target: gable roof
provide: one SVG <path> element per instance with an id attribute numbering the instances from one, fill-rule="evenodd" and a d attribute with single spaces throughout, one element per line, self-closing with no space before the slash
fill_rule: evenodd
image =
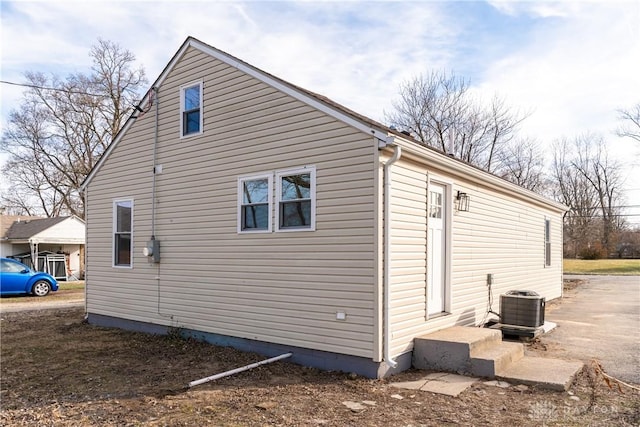
<path id="1" fill-rule="evenodd" d="M 5 238 L 6 233 L 11 226 L 17 221 L 22 221 L 29 220 L 39 219 L 43 218 L 38 216 L 20 215 L 0 215 L 0 239 Z"/>
<path id="2" fill-rule="evenodd" d="M 139 103 L 139 107 L 147 104 L 153 90 L 160 87 L 169 74 L 189 48 L 195 48 L 301 101 L 343 122 L 386 142 L 390 133 L 399 136 L 407 136 L 378 122 L 347 108 L 328 98 L 290 83 L 255 67 L 229 54 L 204 43 L 199 40 L 189 36 L 178 50 L 153 84 L 151 88 Z M 117 145 L 137 118 L 133 112 L 127 120 L 122 128 L 94 166 L 81 186 L 84 191 L 110 153 Z"/>
<path id="3" fill-rule="evenodd" d="M 33 219 L 24 221 L 24 220 L 15 221 L 9 228 L 6 233 L 6 238 L 10 240 L 27 239 L 71 217 L 56 217 L 50 218 Z"/>
<path id="4" fill-rule="evenodd" d="M 400 132 L 356 112 L 326 97 L 295 85 L 257 68 L 225 52 L 211 46 L 193 37 L 189 36 L 170 60 L 147 93 L 139 103 L 138 107 L 148 104 L 152 91 L 160 87 L 179 61 L 189 48 L 195 48 L 237 69 L 302 102 L 378 139 L 380 149 L 390 144 L 399 144 L 411 149 L 421 156 L 426 155 L 440 157 L 437 162 L 464 174 L 471 175 L 480 180 L 488 180 L 492 185 L 504 188 L 508 192 L 516 194 L 521 198 L 532 200 L 558 209 L 566 211 L 568 207 L 531 191 L 469 163 L 451 156 L 437 148 L 426 145 L 406 133 Z M 81 189 L 84 191 L 107 158 L 135 121 L 136 117 L 134 111 L 95 165 L 81 185 Z"/>

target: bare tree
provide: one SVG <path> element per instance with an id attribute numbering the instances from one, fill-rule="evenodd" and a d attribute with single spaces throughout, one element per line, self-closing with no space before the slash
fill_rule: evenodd
<path id="1" fill-rule="evenodd" d="M 401 84 L 400 89 L 400 99 L 393 103 L 394 112 L 387 115 L 387 119 L 394 125 L 411 132 L 418 140 L 444 151 L 448 149 L 449 138 L 460 125 L 459 121 L 468 107 L 465 98 L 469 86 L 467 81 L 453 75 L 448 75 L 444 72 L 434 71 L 426 75 L 422 75 Z"/>
<path id="2" fill-rule="evenodd" d="M 547 183 L 545 172 L 545 166 L 543 160 L 544 156 L 538 143 L 532 139 L 524 139 L 522 140 L 513 140 L 513 142 L 505 145 L 498 153 L 496 174 L 516 184 L 533 191 L 539 192 L 543 192 Z"/>
<path id="3" fill-rule="evenodd" d="M 8 194 L 3 197 L 2 204 L 20 208 L 26 212 L 54 216 L 68 213 L 84 218 L 84 202 L 79 192 L 80 185 L 123 124 L 137 100 L 139 91 L 147 82 L 143 68 L 133 69 L 134 55 L 112 42 L 101 40 L 90 51 L 93 64 L 91 74 L 73 74 L 63 80 L 54 75 L 48 77 L 41 73 L 29 72 L 25 74 L 30 88 L 23 94 L 23 101 L 20 108 L 11 112 L 7 129 L 3 132 L 0 144 L 0 150 L 9 154 L 9 160 L 2 168 L 10 184 Z"/>
<path id="4" fill-rule="evenodd" d="M 640 103 L 639 103 L 629 109 L 624 109 L 618 110 L 620 120 L 623 121 L 623 125 L 618 128 L 617 132 L 618 136 L 631 138 L 640 144 Z"/>
<path id="5" fill-rule="evenodd" d="M 568 243 L 565 248 L 565 256 L 577 256 L 579 251 L 587 246 L 598 237 L 593 235 L 596 222 L 597 197 L 593 188 L 572 165 L 575 155 L 575 147 L 566 139 L 554 142 L 554 149 L 552 167 L 552 173 L 556 183 L 554 195 L 558 201 L 570 207 L 570 210 L 566 213 L 564 223 L 564 233 L 565 239 Z"/>
<path id="6" fill-rule="evenodd" d="M 621 228 L 620 217 L 619 202 L 622 198 L 622 186 L 621 167 L 620 163 L 610 158 L 607 152 L 605 142 L 602 137 L 592 134 L 588 134 L 576 139 L 576 145 L 578 149 L 578 159 L 573 164 L 578 171 L 593 187 L 596 193 L 603 227 L 602 236 L 602 245 L 609 253 L 613 248 L 613 237 Z"/>
<path id="7" fill-rule="evenodd" d="M 526 116 L 509 108 L 503 100 L 495 96 L 488 106 L 479 100 L 471 97 L 469 90 L 469 82 L 457 76 L 440 71 L 433 71 L 428 74 L 420 76 L 401 84 L 399 99 L 392 103 L 394 111 L 385 114 L 386 120 L 394 126 L 406 131 L 423 143 L 453 155 L 458 158 L 491 172 L 497 170 L 497 157 L 505 157 L 500 153 L 509 143 L 514 136 L 517 127 Z"/>
<path id="8" fill-rule="evenodd" d="M 615 237 L 624 226 L 620 212 L 622 193 L 621 165 L 608 156 L 605 142 L 602 137 L 594 134 L 586 134 L 575 138 L 572 142 L 566 140 L 556 143 L 554 151 L 554 164 L 553 173 L 558 185 L 557 194 L 560 201 L 572 208 L 566 217 L 565 225 L 568 236 L 581 241 L 581 246 L 588 245 L 591 232 L 594 227 L 598 226 L 598 242 L 607 255 L 614 249 Z"/>

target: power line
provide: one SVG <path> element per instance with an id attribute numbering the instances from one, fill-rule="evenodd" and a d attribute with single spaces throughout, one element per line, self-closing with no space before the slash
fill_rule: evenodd
<path id="1" fill-rule="evenodd" d="M 607 215 L 607 217 L 640 217 L 640 214 L 610 214 L 612 215 Z M 585 218 L 602 219 L 603 217 L 599 215 L 592 216 L 580 215 L 572 215 L 571 218 Z"/>
<path id="2" fill-rule="evenodd" d="M 0 80 L 0 83 L 5 84 L 16 86 L 25 87 L 36 89 L 47 90 L 62 92 L 70 94 L 85 95 L 99 97 L 104 97 L 104 94 L 97 94 L 81 91 L 76 91 L 68 89 L 49 87 L 32 84 L 11 82 L 10 81 Z"/>
<path id="3" fill-rule="evenodd" d="M 640 205 L 622 205 L 618 206 L 608 206 L 604 207 L 608 210 L 611 209 L 629 209 L 640 208 Z M 593 207 L 585 207 L 577 208 L 574 210 L 600 210 L 603 208 L 600 206 L 595 206 Z"/>

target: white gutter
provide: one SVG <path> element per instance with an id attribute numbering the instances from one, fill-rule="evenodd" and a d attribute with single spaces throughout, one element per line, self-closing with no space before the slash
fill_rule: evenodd
<path id="1" fill-rule="evenodd" d="M 383 332 L 384 340 L 384 359 L 389 367 L 394 368 L 397 366 L 397 362 L 392 359 L 390 352 L 390 343 L 391 339 L 390 324 L 390 291 L 391 243 L 390 239 L 391 223 L 391 197 L 390 197 L 392 178 L 391 177 L 391 166 L 401 157 L 401 146 L 394 145 L 394 153 L 392 157 L 385 162 L 384 169 L 384 265 L 383 279 L 384 295 L 384 328 Z"/>
<path id="2" fill-rule="evenodd" d="M 403 146 L 405 158 L 410 158 L 430 167 L 435 167 L 443 170 L 454 177 L 458 177 L 513 197 L 546 208 L 551 208 L 561 212 L 569 210 L 567 206 L 549 199 L 534 192 L 526 189 L 497 176 L 485 171 L 467 164 L 455 158 L 435 152 L 426 147 L 423 147 L 413 142 L 396 137 L 394 142 Z"/>

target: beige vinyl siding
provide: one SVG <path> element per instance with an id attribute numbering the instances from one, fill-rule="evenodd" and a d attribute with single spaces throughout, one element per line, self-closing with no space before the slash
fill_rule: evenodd
<path id="1" fill-rule="evenodd" d="M 476 296 L 480 289 L 484 289 L 486 295 L 486 282 L 487 274 L 493 274 L 494 310 L 499 311 L 499 295 L 509 290 L 516 289 L 533 290 L 550 300 L 561 296 L 562 282 L 561 272 L 562 224 L 562 214 L 514 200 L 496 192 L 485 192 L 475 186 L 460 189 L 471 195 L 472 205 L 469 212 L 459 213 L 456 217 L 456 228 L 453 235 L 454 252 L 457 256 L 456 261 L 465 268 L 454 268 L 453 282 L 462 284 L 454 289 L 454 303 L 460 306 L 469 305 L 486 307 L 486 297 L 480 300 Z M 552 266 L 544 267 L 545 251 L 544 230 L 546 217 L 551 220 L 552 234 Z M 476 321 L 479 314 L 476 309 Z"/>
<path id="2" fill-rule="evenodd" d="M 112 152 L 88 186 L 87 307 L 91 313 L 365 357 L 374 357 L 375 262 L 375 146 L 372 137 L 340 122 L 191 47 L 159 88 L 159 141 L 156 160 L 164 169 L 156 178 L 156 237 L 161 243 L 161 264 L 150 264 L 141 252 L 151 234 L 151 193 L 155 106 L 134 124 Z M 316 231 L 237 234 L 237 177 L 306 166 L 316 167 Z M 133 269 L 112 268 L 112 201 L 116 198 L 130 198 L 134 200 Z M 203 80 L 203 134 L 180 138 L 180 86 Z M 347 312 L 346 321 L 336 321 L 336 311 Z M 277 203 L 273 204 L 272 221 L 277 221 Z"/>
<path id="3" fill-rule="evenodd" d="M 427 206 L 426 202 L 427 186 L 427 171 L 425 167 L 414 163 L 410 164 L 401 158 L 392 168 L 391 213 L 391 262 L 390 293 L 391 354 L 396 355 L 404 352 L 411 348 L 415 328 L 424 328 L 426 316 L 427 238 Z"/>
<path id="4" fill-rule="evenodd" d="M 492 311 L 499 311 L 499 295 L 514 289 L 533 290 L 550 300 L 561 296 L 562 273 L 562 214 L 556 210 L 543 208 L 536 204 L 516 199 L 508 194 L 475 184 L 436 168 L 401 158 L 393 167 L 392 214 L 392 284 L 391 293 L 392 337 L 391 348 L 393 356 L 412 350 L 413 337 L 454 325 L 478 325 L 484 320 L 488 305 L 487 273 L 494 274 Z M 439 179 L 452 183 L 447 205 L 452 211 L 450 309 L 448 314 L 426 320 L 426 175 L 428 170 L 430 179 Z M 544 267 L 544 218 L 551 219 L 552 251 L 552 265 Z M 470 195 L 469 212 L 456 212 L 455 207 L 455 195 L 459 190 Z"/>

